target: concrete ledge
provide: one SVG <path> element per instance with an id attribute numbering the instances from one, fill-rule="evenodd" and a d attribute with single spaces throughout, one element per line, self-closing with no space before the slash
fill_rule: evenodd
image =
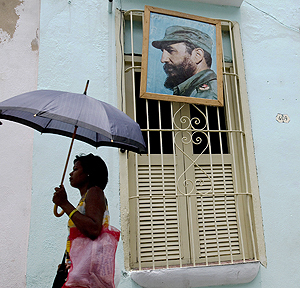
<path id="1" fill-rule="evenodd" d="M 189 1 L 200 2 L 209 4 L 220 5 L 231 6 L 240 7 L 243 1 L 244 0 L 187 0 Z"/>
<path id="2" fill-rule="evenodd" d="M 131 271 L 130 276 L 134 282 L 145 288 L 182 288 L 201 287 L 223 285 L 231 285 L 251 282 L 257 275 L 260 267 L 260 262 L 248 262 L 250 263 L 233 264 L 214 266 L 192 267 L 177 268 L 154 270 Z"/>

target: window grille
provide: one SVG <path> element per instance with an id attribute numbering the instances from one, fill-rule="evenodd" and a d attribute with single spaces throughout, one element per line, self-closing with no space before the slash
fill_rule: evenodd
<path id="1" fill-rule="evenodd" d="M 132 10 L 118 15 L 116 23 L 120 29 L 117 33 L 119 52 L 117 59 L 119 75 L 120 98 L 121 108 L 130 116 L 140 124 L 148 150 L 148 154 L 140 155 L 129 153 L 126 157 L 126 164 L 121 172 L 121 208 L 128 212 L 122 220 L 122 229 L 124 245 L 129 250 L 125 258 L 125 268 L 130 269 L 151 269 L 244 262 L 249 261 L 265 261 L 262 225 L 256 179 L 251 133 L 245 104 L 246 90 L 240 85 L 244 78 L 240 56 L 236 46 L 238 34 L 238 26 L 229 21 L 222 21 L 223 49 L 224 107 L 213 107 L 190 104 L 141 99 L 139 95 L 141 64 L 141 32 L 143 20 L 143 11 Z"/>

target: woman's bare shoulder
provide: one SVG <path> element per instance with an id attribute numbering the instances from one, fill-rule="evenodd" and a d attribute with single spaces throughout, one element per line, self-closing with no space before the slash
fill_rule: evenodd
<path id="1" fill-rule="evenodd" d="M 92 186 L 94 187 L 89 188 L 87 192 L 86 200 L 93 200 L 91 201 L 99 200 L 97 201 L 101 200 L 102 201 L 100 202 L 105 201 L 105 196 L 103 191 L 100 187 L 96 186 Z"/>

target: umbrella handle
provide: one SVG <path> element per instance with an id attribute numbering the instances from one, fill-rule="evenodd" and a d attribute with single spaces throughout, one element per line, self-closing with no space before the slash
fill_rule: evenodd
<path id="1" fill-rule="evenodd" d="M 58 208 L 58 207 L 55 203 L 53 212 L 56 217 L 60 217 L 64 214 L 64 210 L 62 210 L 59 214 L 57 210 Z"/>
<path id="2" fill-rule="evenodd" d="M 67 168 L 71 152 L 74 141 L 76 134 L 78 126 L 75 125 L 75 127 L 73 133 L 71 142 L 68 154 L 65 166 L 63 173 L 62 179 L 61 181 L 61 185 L 63 184 Z M 55 203 L 53 212 L 56 217 L 60 217 L 64 214 L 64 210 L 63 210 L 59 213 L 58 214 L 57 208 L 58 208 L 56 204 Z"/>

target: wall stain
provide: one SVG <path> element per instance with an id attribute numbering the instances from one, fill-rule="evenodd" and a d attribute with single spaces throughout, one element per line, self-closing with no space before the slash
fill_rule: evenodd
<path id="1" fill-rule="evenodd" d="M 0 35 L 4 33 L 6 32 L 7 33 L 9 38 L 13 38 L 13 36 L 16 30 L 17 22 L 20 16 L 16 13 L 16 9 L 19 5 L 23 4 L 24 0 L 0 0 Z M 0 43 L 4 40 L 0 38 Z M 1 32 L 2 29 L 2 33 Z"/>
<path id="2" fill-rule="evenodd" d="M 34 38 L 36 39 L 33 39 L 31 43 L 31 47 L 32 51 L 34 51 L 38 50 L 39 45 L 38 44 L 38 39 Z"/>
<path id="3" fill-rule="evenodd" d="M 36 38 L 34 38 L 31 42 L 31 47 L 32 51 L 37 51 L 39 48 L 39 41 L 38 28 L 36 31 Z"/>

